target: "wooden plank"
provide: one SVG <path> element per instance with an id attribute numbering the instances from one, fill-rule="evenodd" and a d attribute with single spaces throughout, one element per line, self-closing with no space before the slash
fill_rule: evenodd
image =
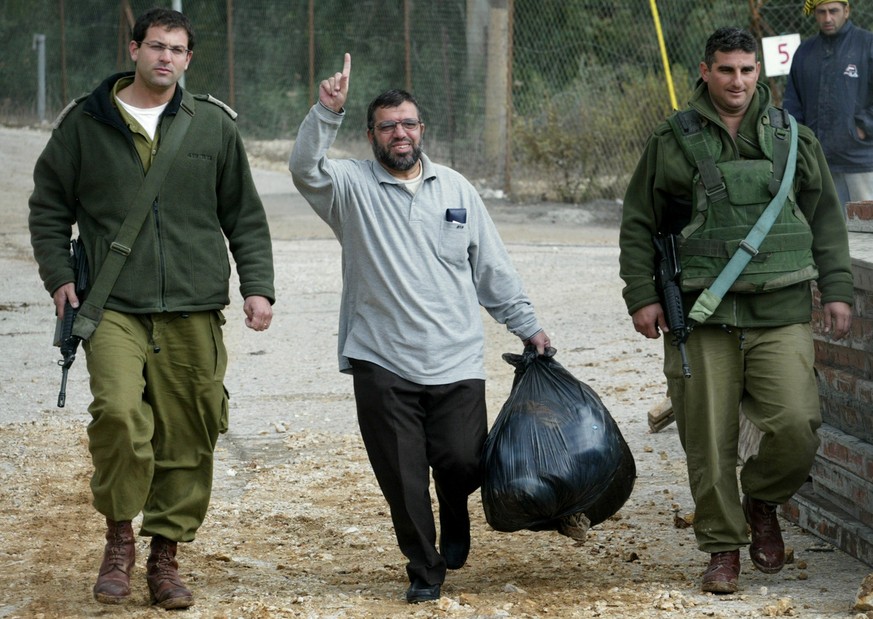
<path id="1" fill-rule="evenodd" d="M 672 408 L 671 400 L 667 397 L 651 408 L 648 413 L 648 421 L 651 433 L 657 433 L 675 421 Z"/>

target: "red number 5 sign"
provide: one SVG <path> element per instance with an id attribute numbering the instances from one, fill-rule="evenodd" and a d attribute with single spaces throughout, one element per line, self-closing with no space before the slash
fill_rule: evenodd
<path id="1" fill-rule="evenodd" d="M 801 41 L 799 34 L 786 35 L 771 37 L 766 37 L 762 39 L 762 44 L 765 72 L 768 77 L 787 75 L 790 70 L 791 63 L 793 56 Z"/>

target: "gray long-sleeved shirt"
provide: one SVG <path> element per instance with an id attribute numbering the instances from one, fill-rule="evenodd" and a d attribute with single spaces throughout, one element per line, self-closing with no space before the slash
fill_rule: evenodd
<path id="1" fill-rule="evenodd" d="M 342 247 L 343 286 L 338 333 L 339 371 L 350 372 L 349 358 L 372 362 L 417 384 L 443 384 L 468 379 L 484 379 L 484 335 L 479 305 L 517 336 L 525 340 L 541 330 L 530 301 L 477 191 L 463 176 L 422 156 L 423 180 L 414 197 L 375 160 L 333 160 L 326 157 L 342 122 L 343 114 L 337 114 L 317 103 L 301 124 L 289 163 L 295 185 L 317 214 L 330 226 Z M 459 216 L 447 217 L 448 209 L 466 209 L 466 223 L 458 223 Z"/>

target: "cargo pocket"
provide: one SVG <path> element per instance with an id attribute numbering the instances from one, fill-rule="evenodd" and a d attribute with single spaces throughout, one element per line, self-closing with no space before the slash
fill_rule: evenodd
<path id="1" fill-rule="evenodd" d="M 212 334 L 213 345 L 215 364 L 213 371 L 213 379 L 223 383 L 226 372 L 228 360 L 226 348 L 223 339 L 222 327 L 227 322 L 221 310 L 214 310 L 210 318 L 210 323 Z"/>
<path id="2" fill-rule="evenodd" d="M 216 310 L 212 312 L 210 320 L 215 355 L 214 380 L 220 383 L 222 392 L 221 399 L 221 408 L 218 423 L 218 430 L 221 434 L 226 433 L 229 427 L 229 393 L 224 383 L 227 367 L 228 360 L 226 348 L 223 341 L 222 327 L 226 322 L 226 318 L 220 310 Z"/>

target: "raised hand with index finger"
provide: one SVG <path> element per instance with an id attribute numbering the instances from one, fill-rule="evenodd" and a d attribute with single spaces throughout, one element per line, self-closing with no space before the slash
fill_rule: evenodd
<path id="1" fill-rule="evenodd" d="M 319 101 L 326 107 L 337 113 L 341 112 L 347 98 L 351 63 L 351 57 L 349 53 L 345 53 L 343 70 L 326 79 L 321 82 L 319 90 Z"/>

